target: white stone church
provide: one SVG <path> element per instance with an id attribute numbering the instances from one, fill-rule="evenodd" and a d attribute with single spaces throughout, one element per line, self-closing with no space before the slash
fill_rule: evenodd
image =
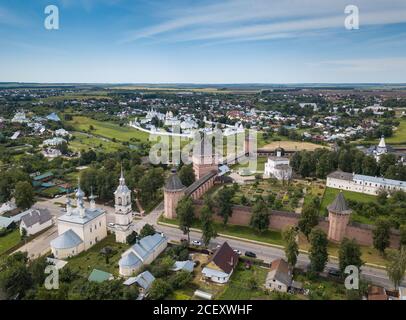
<path id="1" fill-rule="evenodd" d="M 57 222 L 58 232 L 59 236 L 50 243 L 53 255 L 57 258 L 61 259 L 77 255 L 77 254 L 88 249 L 107 236 L 107 229 L 106 212 L 102 209 L 96 207 L 93 194 L 90 198 L 91 199 L 89 208 L 85 208 L 84 201 L 84 194 L 79 185 L 76 194 L 76 209 L 71 204 L 71 200 L 69 197 L 66 204 L 66 213 L 58 218 Z"/>
<path id="2" fill-rule="evenodd" d="M 66 213 L 58 218 L 57 222 L 58 232 L 58 237 L 50 242 L 53 255 L 58 259 L 62 259 L 74 256 L 88 249 L 107 236 L 107 220 L 105 210 L 96 207 L 94 193 L 90 197 L 90 207 L 85 209 L 84 200 L 84 194 L 79 185 L 76 194 L 76 209 L 72 205 L 69 197 L 66 204 Z M 122 243 L 126 243 L 127 237 L 132 231 L 132 220 L 131 193 L 130 189 L 126 186 L 122 170 L 118 188 L 114 193 L 115 197 L 115 231 L 116 241 Z"/>

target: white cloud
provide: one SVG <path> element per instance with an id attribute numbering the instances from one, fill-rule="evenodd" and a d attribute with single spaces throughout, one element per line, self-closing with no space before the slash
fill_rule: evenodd
<path id="1" fill-rule="evenodd" d="M 228 40 L 237 39 L 243 41 L 275 38 L 277 34 L 290 34 L 289 37 L 295 37 L 294 33 L 306 31 L 316 31 L 324 29 L 343 28 L 345 16 L 344 9 L 348 4 L 348 0 L 275 0 L 271 1 L 265 0 L 227 0 L 219 3 L 169 10 L 170 16 L 162 23 L 150 26 L 144 29 L 130 32 L 123 42 L 129 42 L 147 38 L 159 38 L 172 41 L 186 41 L 220 39 Z M 352 0 L 351 4 L 357 5 L 360 10 L 360 27 L 368 25 L 380 25 L 406 22 L 406 0 L 389 0 L 385 1 L 373 0 Z"/>

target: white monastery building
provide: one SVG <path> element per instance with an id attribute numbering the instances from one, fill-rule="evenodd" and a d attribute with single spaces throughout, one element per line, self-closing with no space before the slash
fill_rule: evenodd
<path id="1" fill-rule="evenodd" d="M 373 195 L 377 195 L 380 191 L 384 191 L 388 192 L 397 191 L 401 190 L 406 192 L 406 182 L 402 181 L 383 178 L 350 173 L 339 171 L 335 171 L 327 176 L 327 187 L 356 192 Z"/>
<path id="2" fill-rule="evenodd" d="M 267 178 L 273 177 L 279 180 L 285 181 L 286 180 L 290 180 L 292 176 L 292 169 L 290 166 L 290 161 L 287 157 L 282 157 L 281 152 L 282 151 L 278 150 L 276 156 L 269 156 L 267 162 L 265 165 L 264 173 L 264 177 Z"/>

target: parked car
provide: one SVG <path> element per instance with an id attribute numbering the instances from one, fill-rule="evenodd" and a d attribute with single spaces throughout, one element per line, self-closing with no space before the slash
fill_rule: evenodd
<path id="1" fill-rule="evenodd" d="M 242 252 L 240 250 L 236 249 L 232 250 L 239 255 L 242 255 Z"/>
<path id="2" fill-rule="evenodd" d="M 253 258 L 256 258 L 257 256 L 254 252 L 250 251 L 246 251 L 245 254 L 245 256 Z"/>
<path id="3" fill-rule="evenodd" d="M 340 271 L 336 269 L 329 269 L 328 272 L 327 272 L 330 277 L 338 278 L 341 277 Z"/>
<path id="4" fill-rule="evenodd" d="M 201 241 L 195 240 L 194 241 L 193 239 L 192 244 L 196 246 L 201 246 L 202 245 Z"/>

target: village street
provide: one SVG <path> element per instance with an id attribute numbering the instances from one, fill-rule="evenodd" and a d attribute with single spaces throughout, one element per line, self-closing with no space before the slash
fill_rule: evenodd
<path id="1" fill-rule="evenodd" d="M 258 258 L 263 260 L 268 263 L 275 259 L 285 257 L 283 249 L 276 247 L 251 242 L 244 240 L 238 240 L 220 236 L 211 241 L 210 248 L 227 241 L 232 248 L 239 250 L 243 253 L 247 251 L 255 252 Z M 153 225 L 157 231 L 162 232 L 167 236 L 168 240 L 174 241 L 178 241 L 185 236 L 181 230 L 175 226 L 170 226 L 159 224 L 158 220 L 164 209 L 162 202 L 147 215 L 141 218 L 134 219 L 133 230 L 139 232 L 146 223 Z M 54 226 L 36 238 L 32 241 L 21 247 L 18 251 L 27 251 L 30 257 L 37 257 L 45 254 L 50 251 L 50 241 L 57 237 L 57 228 L 55 224 Z M 392 286 L 385 270 L 367 266 L 362 267 L 362 277 L 367 280 L 379 285 L 390 287 Z M 65 204 L 66 196 L 55 199 L 39 201 L 35 207 L 44 208 L 48 208 L 55 218 L 63 213 L 63 210 L 56 202 Z M 110 223 L 114 222 L 114 208 L 101 205 L 97 205 L 107 211 L 107 222 Z M 307 254 L 300 254 L 298 258 L 298 267 L 306 267 L 310 262 Z M 201 240 L 201 233 L 193 230 L 190 234 L 191 240 Z M 330 261 L 326 267 L 337 269 L 339 264 L 335 261 Z"/>

